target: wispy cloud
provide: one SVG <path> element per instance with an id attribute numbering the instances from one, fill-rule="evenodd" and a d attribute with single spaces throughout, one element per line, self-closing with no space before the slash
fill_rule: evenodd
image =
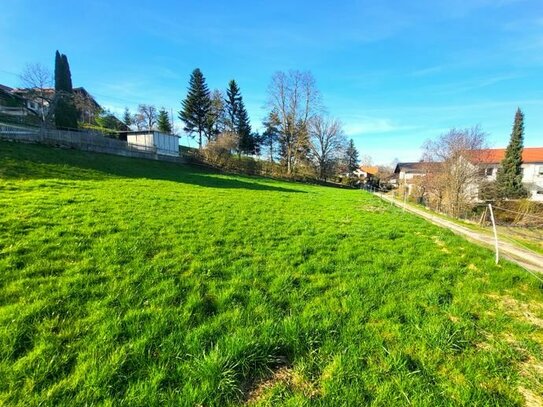
<path id="1" fill-rule="evenodd" d="M 365 116 L 361 116 L 361 117 L 344 121 L 344 132 L 349 136 L 353 136 L 369 134 L 378 134 L 396 132 L 416 129 L 416 126 L 402 125 L 398 125 L 391 120 L 386 118 L 381 118 Z"/>
<path id="2" fill-rule="evenodd" d="M 416 70 L 411 72 L 411 76 L 418 77 L 422 77 L 434 74 L 443 72 L 447 66 L 443 65 L 435 65 L 437 66 L 433 66 Z"/>

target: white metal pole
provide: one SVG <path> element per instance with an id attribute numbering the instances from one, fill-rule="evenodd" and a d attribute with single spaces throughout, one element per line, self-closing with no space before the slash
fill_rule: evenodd
<path id="1" fill-rule="evenodd" d="M 407 195 L 407 184 L 404 184 L 404 196 L 403 211 L 405 212 L 406 207 Z"/>
<path id="2" fill-rule="evenodd" d="M 496 260 L 496 264 L 498 264 L 499 260 L 499 248 L 497 232 L 495 221 L 493 213 L 492 205 L 489 203 L 488 205 L 490 212 L 493 229 L 495 241 Z"/>

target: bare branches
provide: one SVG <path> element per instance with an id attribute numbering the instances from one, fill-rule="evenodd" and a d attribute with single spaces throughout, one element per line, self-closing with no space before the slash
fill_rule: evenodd
<path id="1" fill-rule="evenodd" d="M 338 120 L 318 115 L 313 117 L 309 122 L 310 146 L 310 156 L 315 162 L 321 179 L 325 180 L 329 174 L 335 160 L 339 158 L 339 155 L 346 143 L 346 140 L 343 131 L 341 122 Z"/>
<path id="2" fill-rule="evenodd" d="M 282 153 L 287 169 L 287 174 L 292 174 L 296 165 L 303 157 L 303 152 L 309 148 L 308 131 L 308 121 L 321 110 L 321 98 L 314 78 L 310 72 L 292 71 L 275 73 L 268 88 L 268 106 L 272 111 L 276 111 L 279 121 L 278 129 L 280 134 L 280 143 L 282 147 Z"/>
<path id="3" fill-rule="evenodd" d="M 142 129 L 149 130 L 153 130 L 157 122 L 158 114 L 156 107 L 154 105 L 140 104 L 138 107 L 138 111 L 134 117 L 134 122 L 139 130 Z"/>
<path id="4" fill-rule="evenodd" d="M 481 181 L 478 164 L 484 160 L 481 151 L 485 147 L 487 134 L 478 126 L 466 129 L 452 129 L 448 132 L 443 134 L 436 139 L 427 141 L 424 145 L 423 161 L 427 167 L 426 176 L 418 182 L 424 193 L 429 193 L 436 202 L 438 209 L 443 209 L 454 216 L 458 216 L 475 198 Z"/>
<path id="5" fill-rule="evenodd" d="M 53 76 L 50 70 L 38 63 L 27 64 L 22 72 L 19 76 L 22 86 L 22 87 L 27 88 L 29 98 L 35 100 L 39 106 L 39 110 L 38 114 L 44 122 L 46 118 L 46 108 L 51 103 L 53 94 L 52 92 L 47 92 L 48 89 L 52 87 L 53 81 Z"/>

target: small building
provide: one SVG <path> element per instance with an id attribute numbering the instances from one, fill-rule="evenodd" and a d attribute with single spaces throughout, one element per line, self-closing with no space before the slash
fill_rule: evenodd
<path id="1" fill-rule="evenodd" d="M 154 130 L 146 130 L 142 131 L 132 131 L 126 132 L 126 140 L 129 146 L 142 150 L 155 152 L 156 154 L 168 156 L 179 156 L 179 137 L 176 135 L 164 133 Z"/>

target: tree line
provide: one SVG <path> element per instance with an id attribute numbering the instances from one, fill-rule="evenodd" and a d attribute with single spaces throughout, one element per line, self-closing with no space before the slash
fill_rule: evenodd
<path id="1" fill-rule="evenodd" d="M 184 124 L 183 130 L 190 136 L 196 139 L 200 150 L 204 150 L 204 157 L 211 157 L 231 152 L 241 156 L 261 156 L 277 166 L 288 176 L 305 175 L 311 174 L 325 181 L 339 172 L 353 171 L 358 165 L 358 153 L 353 140 L 347 140 L 340 121 L 326 114 L 316 82 L 311 73 L 294 70 L 286 72 L 275 72 L 269 84 L 266 105 L 268 112 L 263 122 L 263 130 L 261 134 L 253 131 L 239 86 L 234 79 L 229 82 L 225 92 L 217 89 L 211 92 L 200 69 L 195 69 L 190 76 L 186 99 L 182 99 L 179 117 Z"/>
<path id="2" fill-rule="evenodd" d="M 183 131 L 190 137 L 196 139 L 203 158 L 216 156 L 266 160 L 274 169 L 288 176 L 310 176 L 326 180 L 339 173 L 350 173 L 358 167 L 358 153 L 353 140 L 347 140 L 341 122 L 327 114 L 314 78 L 310 72 L 294 70 L 286 72 L 278 71 L 272 77 L 268 87 L 266 104 L 267 112 L 262 122 L 263 129 L 260 133 L 253 130 L 241 90 L 236 80 L 232 79 L 223 90 L 216 89 L 211 92 L 201 71 L 198 67 L 191 73 L 186 95 L 177 114 L 183 125 Z M 39 65 L 28 66 L 21 79 L 42 103 L 42 113 L 48 108 L 47 117 L 43 117 L 44 123 L 53 123 L 57 128 L 72 129 L 83 128 L 110 131 L 110 136 L 129 129 L 144 130 L 157 130 L 168 133 L 175 133 L 172 117 L 165 108 L 158 109 L 153 104 L 140 104 L 134 114 L 126 107 L 121 119 L 110 111 L 99 107 L 90 96 L 74 92 L 68 58 L 57 50 L 55 57 L 54 84 L 55 93 L 52 99 L 46 91 L 49 75 L 47 70 Z"/>

